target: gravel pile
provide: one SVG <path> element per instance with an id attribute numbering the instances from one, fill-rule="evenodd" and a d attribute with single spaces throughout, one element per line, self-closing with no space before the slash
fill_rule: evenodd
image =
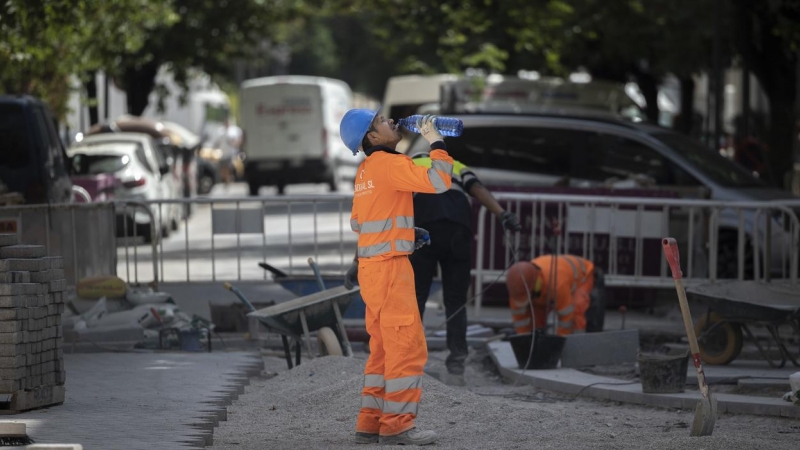
<path id="1" fill-rule="evenodd" d="M 522 386 L 503 384 L 473 364 L 467 371 L 467 387 L 450 387 L 429 376 L 425 376 L 423 398 L 417 423 L 420 428 L 437 430 L 441 437 L 436 447 L 458 449 L 654 449 L 695 448 L 729 450 L 733 448 L 795 449 L 800 439 L 800 421 L 785 420 L 748 416 L 723 416 L 718 419 L 713 437 L 691 438 L 687 435 L 695 412 L 666 410 L 578 399 Z M 363 356 L 354 358 L 326 357 L 308 361 L 288 372 L 282 358 L 265 357 L 266 372 L 278 372 L 273 378 L 255 380 L 229 409 L 227 422 L 222 422 L 214 434 L 214 449 L 366 448 L 353 444 L 355 421 L 358 410 L 364 360 Z M 433 353 L 430 366 L 436 367 L 441 363 Z"/>

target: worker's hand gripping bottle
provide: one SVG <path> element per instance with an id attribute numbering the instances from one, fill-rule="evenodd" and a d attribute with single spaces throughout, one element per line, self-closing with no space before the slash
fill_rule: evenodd
<path id="1" fill-rule="evenodd" d="M 436 116 L 434 120 L 434 126 L 440 135 L 453 137 L 462 135 L 463 130 L 463 123 L 460 119 L 447 117 Z M 420 115 L 414 115 L 398 120 L 398 124 L 415 133 L 419 133 L 419 129 L 417 127 L 417 122 L 424 116 Z"/>

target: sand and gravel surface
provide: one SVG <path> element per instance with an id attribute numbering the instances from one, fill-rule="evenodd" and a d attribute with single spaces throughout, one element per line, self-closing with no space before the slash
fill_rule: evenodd
<path id="1" fill-rule="evenodd" d="M 800 449 L 800 421 L 753 416 L 722 415 L 717 420 L 713 437 L 689 438 L 689 427 L 694 416 L 694 411 L 679 411 L 580 399 L 502 381 L 482 354 L 472 354 L 466 373 L 467 387 L 451 387 L 430 376 L 425 376 L 423 397 L 417 424 L 420 428 L 436 430 L 441 436 L 435 447 L 454 449 L 703 449 Z M 327 357 L 306 361 L 289 372 L 283 359 L 265 356 L 265 372 L 275 376 L 255 380 L 228 410 L 228 420 L 215 429 L 213 449 L 286 449 L 367 448 L 371 445 L 354 445 L 354 426 L 359 404 L 363 365 L 366 356 L 362 354 L 353 358 Z M 436 373 L 442 370 L 445 352 L 432 352 L 425 372 Z"/>

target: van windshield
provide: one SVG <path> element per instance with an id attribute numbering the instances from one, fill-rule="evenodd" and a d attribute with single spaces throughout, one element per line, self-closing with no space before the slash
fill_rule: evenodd
<path id="1" fill-rule="evenodd" d="M 19 168 L 27 166 L 30 152 L 29 149 L 29 144 L 26 133 L 26 128 L 23 109 L 21 105 L 15 104 L 0 104 L 0 149 L 2 149 L 2 157 L 0 160 L 0 165 L 9 168 Z"/>
<path id="2" fill-rule="evenodd" d="M 764 187 L 765 184 L 742 167 L 719 154 L 709 149 L 700 143 L 686 136 L 676 133 L 656 132 L 651 135 L 663 142 L 678 154 L 688 160 L 706 175 L 720 185 L 727 187 Z"/>

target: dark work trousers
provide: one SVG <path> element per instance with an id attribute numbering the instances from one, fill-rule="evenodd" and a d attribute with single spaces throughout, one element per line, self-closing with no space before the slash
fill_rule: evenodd
<path id="1" fill-rule="evenodd" d="M 443 295 L 446 317 L 451 319 L 446 324 L 447 346 L 450 353 L 445 361 L 448 372 L 459 375 L 464 373 L 464 363 L 468 355 L 466 336 L 467 323 L 466 298 L 470 281 L 472 234 L 471 230 L 463 225 L 444 220 L 425 224 L 421 226 L 430 232 L 431 243 L 415 251 L 410 257 L 415 277 L 416 295 L 421 317 L 423 316 L 433 278 L 437 271 L 437 264 L 441 265 Z"/>

